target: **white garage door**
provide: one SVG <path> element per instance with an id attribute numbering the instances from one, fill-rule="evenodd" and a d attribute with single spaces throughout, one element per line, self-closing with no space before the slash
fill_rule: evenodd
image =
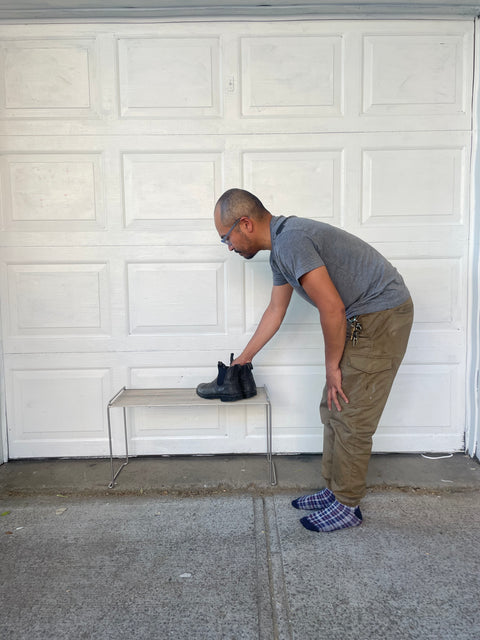
<path id="1" fill-rule="evenodd" d="M 376 451 L 456 450 L 463 446 L 465 423 L 465 375 L 473 37 L 473 22 L 383 21 L 295 22 L 0 26 L 3 83 L 0 87 L 2 252 L 1 261 L 2 316 L 9 457 L 107 455 L 106 402 L 121 387 L 191 387 L 215 377 L 217 359 L 227 362 L 230 352 L 239 353 L 254 330 L 269 297 L 271 281 L 266 253 L 247 263 L 220 244 L 212 222 L 213 203 L 226 188 L 242 186 L 257 193 L 272 213 L 303 215 L 342 227 L 369 241 L 398 266 L 412 291 L 417 313 L 409 349 L 375 439 Z M 322 336 L 315 310 L 295 298 L 281 330 L 254 362 L 257 384 L 267 383 L 273 403 L 274 448 L 278 452 L 319 452 L 323 444 L 318 404 L 324 379 Z M 227 406 L 177 411 L 137 409 L 130 417 L 132 454 L 264 452 L 263 409 Z"/>

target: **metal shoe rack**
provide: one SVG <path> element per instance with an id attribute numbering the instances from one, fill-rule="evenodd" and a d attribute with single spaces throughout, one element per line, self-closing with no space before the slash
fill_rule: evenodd
<path id="1" fill-rule="evenodd" d="M 107 408 L 109 444 L 111 469 L 111 481 L 107 487 L 114 488 L 116 484 L 116 480 L 121 471 L 129 463 L 127 423 L 127 408 L 144 407 L 165 407 L 210 406 L 220 405 L 224 407 L 231 405 L 261 405 L 265 406 L 267 450 L 267 461 L 269 465 L 269 480 L 272 486 L 277 485 L 276 472 L 272 454 L 272 432 L 271 405 L 266 386 L 257 388 L 257 395 L 251 398 L 230 402 L 224 402 L 220 400 L 204 399 L 198 396 L 195 389 L 188 388 L 184 389 L 177 388 L 171 389 L 136 389 L 123 387 L 109 402 Z M 122 408 L 125 445 L 125 457 L 120 467 L 114 472 L 114 464 L 112 440 L 111 412 L 112 408 Z"/>

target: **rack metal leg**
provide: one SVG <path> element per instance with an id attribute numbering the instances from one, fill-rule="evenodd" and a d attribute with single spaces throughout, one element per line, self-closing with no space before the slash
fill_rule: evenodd
<path id="1" fill-rule="evenodd" d="M 116 482 L 115 482 L 122 469 L 129 463 L 128 443 L 127 424 L 126 407 L 123 407 L 124 438 L 125 440 L 125 458 L 123 462 L 116 472 L 114 470 L 112 443 L 111 420 L 111 403 L 122 393 L 123 389 L 110 401 L 107 410 L 108 429 L 109 439 L 110 458 L 111 476 L 111 481 L 107 487 L 111 489 L 115 487 Z"/>
<path id="2" fill-rule="evenodd" d="M 269 474 L 270 484 L 274 487 L 277 483 L 276 471 L 272 453 L 272 430 L 271 409 L 271 405 L 267 394 L 266 415 L 267 444 L 267 460 L 269 464 Z"/>

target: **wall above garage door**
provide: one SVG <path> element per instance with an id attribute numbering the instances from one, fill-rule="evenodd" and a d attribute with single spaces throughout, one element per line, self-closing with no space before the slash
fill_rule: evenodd
<path id="1" fill-rule="evenodd" d="M 0 11 L 0 20 L 55 20 L 74 19 L 89 20 L 112 19 L 173 19 L 178 18 L 211 19 L 228 18 L 267 19 L 293 17 L 351 18 L 390 18 L 426 16 L 437 19 L 448 17 L 474 17 L 480 15 L 480 1 L 458 0 L 454 2 L 447 0 L 363 0 L 355 2 L 340 0 L 271 0 L 267 1 L 255 0 L 174 0 L 105 0 L 33 0 L 2 0 Z"/>
<path id="2" fill-rule="evenodd" d="M 271 282 L 267 254 L 247 263 L 221 246 L 212 223 L 213 204 L 225 189 L 237 185 L 256 192 L 273 214 L 299 214 L 338 225 L 366 239 L 386 255 L 404 274 L 416 304 L 415 325 L 409 349 L 375 439 L 376 451 L 460 450 L 464 442 L 473 56 L 473 21 L 339 21 L 218 22 L 155 24 L 111 24 L 5 25 L 0 28 L 0 61 L 4 82 L 0 90 L 2 251 L 1 282 L 9 457 L 98 456 L 108 453 L 105 405 L 121 386 L 189 387 L 216 377 L 216 362 L 242 350 L 267 304 Z M 317 405 L 324 379 L 322 337 L 316 313 L 296 297 L 279 333 L 257 358 L 254 371 L 258 384 L 267 383 L 272 397 L 276 452 L 319 452 L 323 443 Z M 215 408 L 178 414 L 145 409 L 131 414 L 131 452 L 137 454 L 256 452 L 265 450 L 262 409 Z"/>

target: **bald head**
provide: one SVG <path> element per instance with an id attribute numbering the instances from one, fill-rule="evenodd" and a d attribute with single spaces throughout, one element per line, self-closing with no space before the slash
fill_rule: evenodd
<path id="1" fill-rule="evenodd" d="M 219 213 L 219 217 L 222 224 L 229 226 L 237 219 L 244 216 L 258 220 L 260 220 L 269 214 L 260 200 L 253 194 L 245 190 L 234 188 L 225 192 L 219 199 L 215 208 Z"/>
<path id="2" fill-rule="evenodd" d="M 216 204 L 214 212 L 214 220 L 216 228 L 222 242 L 226 243 L 230 251 L 234 251 L 247 259 L 254 257 L 259 250 L 271 249 L 270 223 L 272 216 L 265 208 L 259 199 L 250 192 L 235 188 L 227 191 L 221 196 Z"/>

